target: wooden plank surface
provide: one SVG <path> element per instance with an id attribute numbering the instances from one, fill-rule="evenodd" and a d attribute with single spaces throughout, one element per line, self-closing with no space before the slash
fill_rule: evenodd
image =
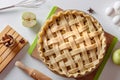
<path id="1" fill-rule="evenodd" d="M 0 74 L 11 61 L 18 53 L 27 43 L 27 40 L 26 40 L 19 34 L 13 29 L 9 26 L 7 26 L 0 34 L 0 39 L 2 39 L 3 35 L 7 34 L 10 35 L 14 38 L 15 42 L 15 44 L 14 45 L 10 47 L 6 47 L 4 44 L 0 44 Z M 22 44 L 20 41 L 22 38 L 24 41 Z"/>

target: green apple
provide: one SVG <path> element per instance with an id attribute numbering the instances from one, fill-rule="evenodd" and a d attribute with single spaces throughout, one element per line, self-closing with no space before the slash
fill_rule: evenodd
<path id="1" fill-rule="evenodd" d="M 26 27 L 33 27 L 37 24 L 36 15 L 34 13 L 30 12 L 24 12 L 22 16 L 22 24 Z"/>
<path id="2" fill-rule="evenodd" d="M 112 58 L 113 62 L 118 65 L 120 65 L 120 49 L 118 49 L 113 53 Z"/>

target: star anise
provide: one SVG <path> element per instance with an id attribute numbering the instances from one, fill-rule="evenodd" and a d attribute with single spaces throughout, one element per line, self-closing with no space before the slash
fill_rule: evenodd
<path id="1" fill-rule="evenodd" d="M 90 7 L 87 11 L 92 14 L 96 12 L 91 8 Z"/>

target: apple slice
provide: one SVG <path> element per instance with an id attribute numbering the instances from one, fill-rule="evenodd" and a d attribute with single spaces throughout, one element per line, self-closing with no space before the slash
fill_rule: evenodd
<path id="1" fill-rule="evenodd" d="M 113 62 L 118 65 L 120 65 L 120 49 L 118 49 L 113 53 L 112 58 Z"/>
<path id="2" fill-rule="evenodd" d="M 22 19 L 28 20 L 29 19 L 33 20 L 34 18 L 36 21 L 36 15 L 34 13 L 30 12 L 24 12 L 22 16 Z"/>
<path id="3" fill-rule="evenodd" d="M 22 23 L 25 27 L 32 27 L 36 25 L 37 21 L 36 20 L 32 20 L 28 21 L 29 20 L 23 20 Z"/>
<path id="4" fill-rule="evenodd" d="M 26 27 L 34 27 L 37 23 L 36 19 L 36 15 L 34 13 L 30 12 L 24 12 L 22 16 L 22 24 Z"/>

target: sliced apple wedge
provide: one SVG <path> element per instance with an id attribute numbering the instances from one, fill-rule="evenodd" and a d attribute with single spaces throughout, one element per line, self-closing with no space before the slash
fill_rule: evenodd
<path id="1" fill-rule="evenodd" d="M 33 27 L 37 24 L 36 15 L 34 13 L 30 12 L 24 12 L 22 16 L 22 22 L 23 26 L 28 27 Z"/>

